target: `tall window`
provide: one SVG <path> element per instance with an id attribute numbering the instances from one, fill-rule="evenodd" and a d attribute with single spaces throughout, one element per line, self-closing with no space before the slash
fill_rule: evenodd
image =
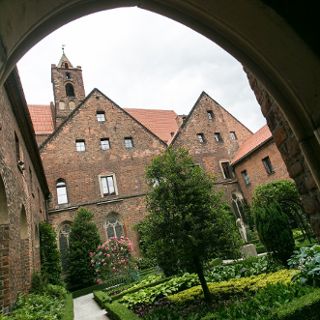
<path id="1" fill-rule="evenodd" d="M 17 162 L 21 159 L 20 150 L 19 138 L 18 137 L 16 134 L 16 133 L 14 134 L 15 138 L 15 146 L 16 160 Z"/>
<path id="2" fill-rule="evenodd" d="M 62 179 L 58 179 L 56 183 L 57 199 L 58 204 L 64 204 L 68 203 L 67 190 L 65 181 Z"/>
<path id="3" fill-rule="evenodd" d="M 230 139 L 233 140 L 237 140 L 237 137 L 235 131 L 230 131 L 229 136 L 230 134 Z"/>
<path id="4" fill-rule="evenodd" d="M 75 96 L 74 89 L 73 85 L 69 83 L 67 83 L 65 87 L 66 93 L 67 96 L 69 97 L 73 97 Z"/>
<path id="5" fill-rule="evenodd" d="M 67 222 L 65 222 L 60 226 L 59 235 L 59 246 L 61 257 L 61 262 L 63 271 L 66 271 L 68 266 L 68 262 L 69 244 L 69 238 L 71 230 L 71 224 Z"/>
<path id="6" fill-rule="evenodd" d="M 201 143 L 205 143 L 205 138 L 203 133 L 198 133 L 197 136 L 199 142 Z"/>
<path id="7" fill-rule="evenodd" d="M 231 179 L 233 178 L 233 174 L 232 167 L 231 167 L 229 162 L 227 161 L 223 162 L 221 162 L 221 166 L 224 178 L 225 179 Z"/>
<path id="8" fill-rule="evenodd" d="M 274 170 L 270 159 L 268 155 L 267 157 L 263 158 L 262 161 L 266 171 L 269 176 L 271 174 L 274 173 Z"/>
<path id="9" fill-rule="evenodd" d="M 242 176 L 246 186 L 250 185 L 250 178 L 247 172 L 247 170 L 243 170 L 241 173 Z"/>
<path id="10" fill-rule="evenodd" d="M 96 117 L 98 122 L 105 122 L 106 118 L 105 117 L 105 112 L 103 111 L 97 111 L 96 113 Z"/>
<path id="11" fill-rule="evenodd" d="M 119 238 L 124 235 L 124 230 L 123 225 L 121 222 L 117 213 L 111 212 L 113 213 L 108 214 L 105 225 L 106 232 L 109 239 L 113 237 Z"/>
<path id="12" fill-rule="evenodd" d="M 108 138 L 104 138 L 100 139 L 100 144 L 101 150 L 106 150 L 110 149 L 110 142 Z"/>
<path id="13" fill-rule="evenodd" d="M 76 139 L 76 151 L 79 152 L 84 152 L 86 149 L 85 142 L 86 141 L 82 139 L 78 139 L 77 141 Z"/>
<path id="14" fill-rule="evenodd" d="M 214 116 L 213 112 L 210 110 L 207 111 L 207 116 L 209 120 L 213 120 Z"/>
<path id="15" fill-rule="evenodd" d="M 125 137 L 124 140 L 124 144 L 126 149 L 130 149 L 133 148 L 134 144 L 133 143 L 133 138 L 131 137 Z"/>
<path id="16" fill-rule="evenodd" d="M 220 133 L 221 132 L 216 132 L 215 131 L 214 136 L 215 141 L 220 142 L 224 141 L 222 139 L 222 137 Z"/>
<path id="17" fill-rule="evenodd" d="M 64 66 L 67 70 L 69 67 L 68 63 L 65 62 L 64 65 Z"/>
<path id="18" fill-rule="evenodd" d="M 100 184 L 101 192 L 103 196 L 116 194 L 115 181 L 114 175 L 109 175 L 107 176 L 101 176 L 100 179 Z"/>

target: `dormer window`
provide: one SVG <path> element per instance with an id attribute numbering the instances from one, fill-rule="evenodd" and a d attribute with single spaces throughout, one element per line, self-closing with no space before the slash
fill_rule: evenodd
<path id="1" fill-rule="evenodd" d="M 68 83 L 67 83 L 65 87 L 66 93 L 67 96 L 70 97 L 75 97 L 74 88 L 72 84 Z"/>
<path id="2" fill-rule="evenodd" d="M 105 112 L 103 111 L 97 111 L 96 113 L 96 117 L 98 122 L 105 122 L 106 120 L 105 116 Z"/>

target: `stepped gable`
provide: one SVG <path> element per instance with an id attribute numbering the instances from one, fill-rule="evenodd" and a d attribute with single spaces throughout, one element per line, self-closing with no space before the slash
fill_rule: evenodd
<path id="1" fill-rule="evenodd" d="M 263 127 L 259 129 L 256 133 L 249 137 L 240 147 L 232 160 L 233 165 L 241 160 L 250 154 L 255 150 L 271 139 L 272 139 L 272 135 L 267 125 L 264 125 Z"/>
<path id="2" fill-rule="evenodd" d="M 178 130 L 177 115 L 173 110 L 146 109 L 132 108 L 124 108 L 127 112 L 141 123 L 156 135 L 162 140 L 167 143 L 171 140 L 173 136 Z"/>

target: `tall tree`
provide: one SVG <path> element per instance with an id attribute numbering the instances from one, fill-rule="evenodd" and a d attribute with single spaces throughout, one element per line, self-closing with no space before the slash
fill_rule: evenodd
<path id="1" fill-rule="evenodd" d="M 207 302 L 211 303 L 210 295 L 203 271 L 203 265 L 208 259 L 216 257 L 223 257 L 227 254 L 234 253 L 239 247 L 240 242 L 234 219 L 229 207 L 221 200 L 221 194 L 214 190 L 214 180 L 200 167 L 194 164 L 186 150 L 182 149 L 175 150 L 169 147 L 165 153 L 155 158 L 147 169 L 147 179 L 150 189 L 147 198 L 147 204 L 150 214 L 147 220 L 149 224 L 149 240 L 152 244 L 152 251 L 156 254 L 159 265 L 168 271 L 186 270 L 197 273 Z"/>
<path id="2" fill-rule="evenodd" d="M 70 288 L 81 288 L 92 285 L 95 279 L 95 274 L 94 269 L 91 264 L 90 252 L 95 251 L 100 242 L 100 238 L 97 227 L 92 220 L 93 214 L 86 209 L 80 208 L 78 211 L 71 228 L 69 240 L 69 260 L 67 281 Z"/>
<path id="3" fill-rule="evenodd" d="M 56 234 L 52 227 L 49 223 L 43 222 L 39 224 L 40 244 L 41 269 L 42 276 L 49 282 L 47 283 L 56 284 L 61 284 L 61 263 L 60 254 L 57 247 Z"/>

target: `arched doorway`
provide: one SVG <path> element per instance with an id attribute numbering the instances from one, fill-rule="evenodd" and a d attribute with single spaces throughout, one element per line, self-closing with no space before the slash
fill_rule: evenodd
<path id="1" fill-rule="evenodd" d="M 4 183 L 0 174 L 0 235 L 1 233 L 0 242 L 0 261 L 6 261 L 4 260 L 10 261 L 8 256 L 9 254 L 9 219 L 7 203 L 6 191 Z M 0 271 L 2 283 L 9 283 L 9 270 L 10 266 L 5 266 L 2 262 L 0 265 Z M 0 291 L 0 312 L 4 310 L 5 307 L 4 303 L 8 298 L 9 292 L 5 289 Z"/>

